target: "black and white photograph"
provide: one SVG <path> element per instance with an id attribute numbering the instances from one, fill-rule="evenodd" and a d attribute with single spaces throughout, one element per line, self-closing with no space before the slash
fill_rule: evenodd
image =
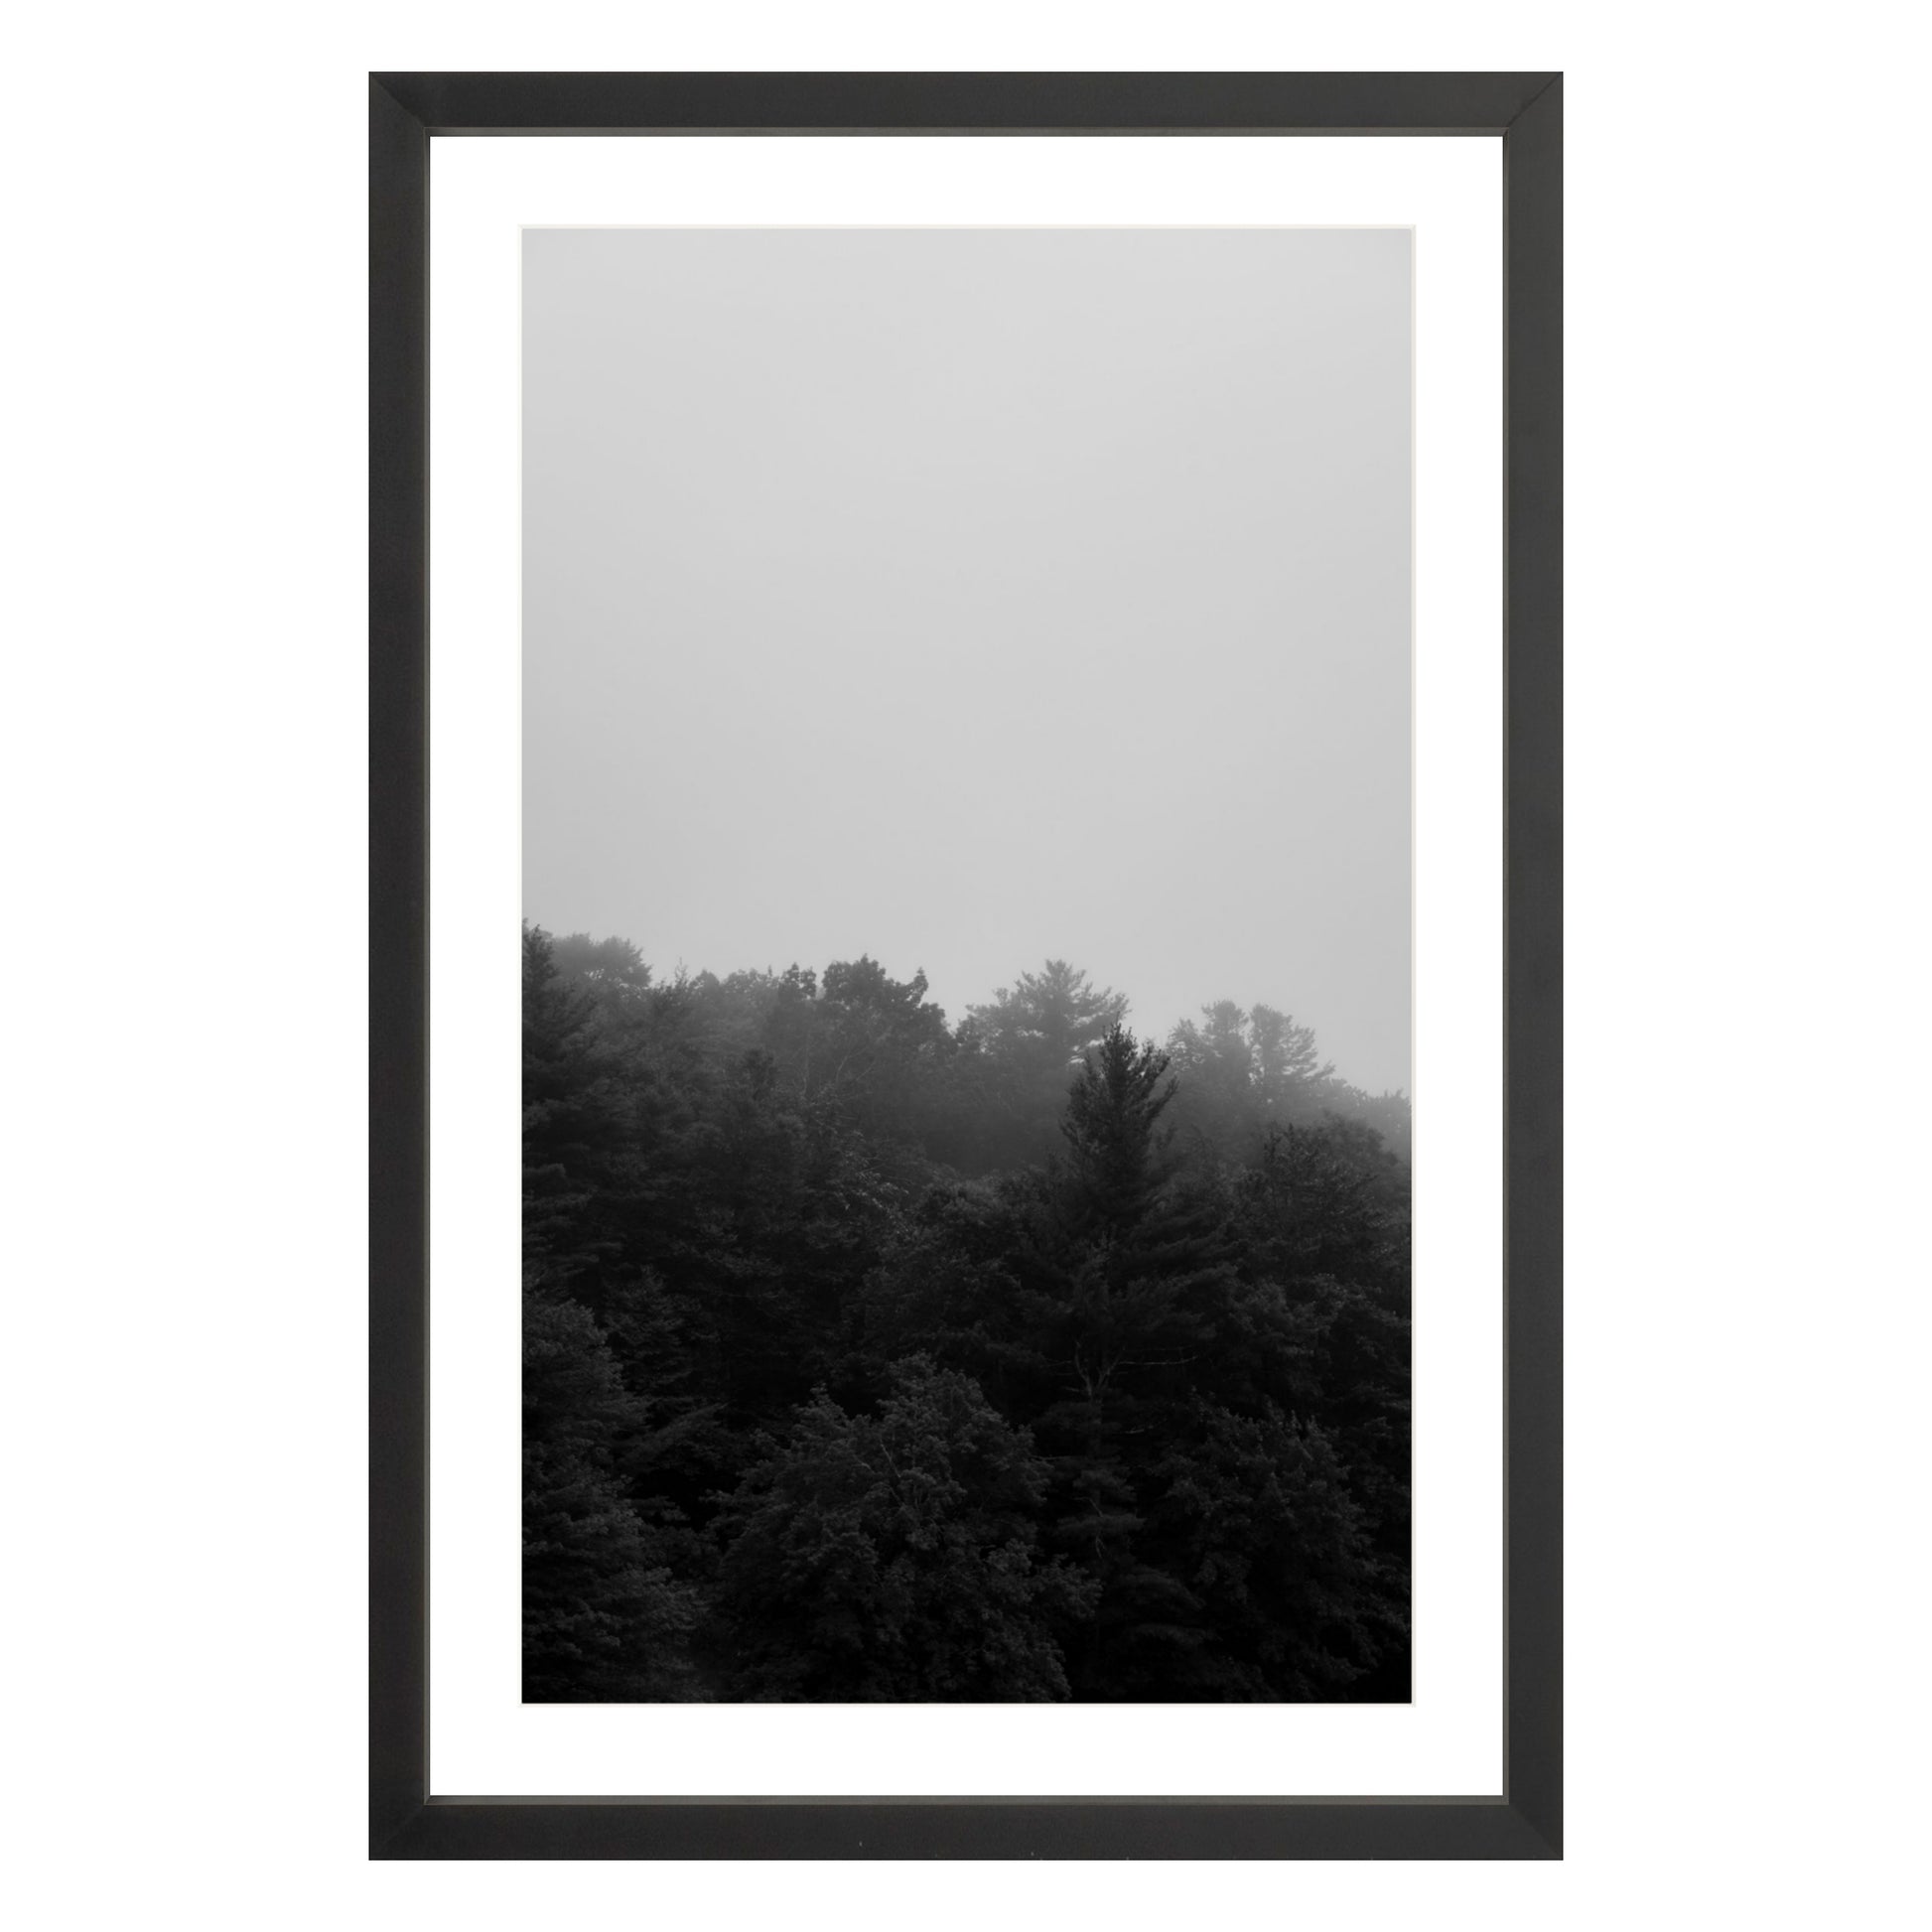
<path id="1" fill-rule="evenodd" d="M 487 8 L 427 0 L 310 10 L 185 5 L 24 10 L 13 29 L 8 597 L 11 1038 L 9 1917 L 34 1932 L 142 1926 L 165 1900 L 207 1932 L 597 1928 L 1449 1932 L 1887 1932 L 1925 1896 L 1924 1361 L 1926 718 L 1924 140 L 1899 0 L 1854 0 L 1791 31 L 1721 5 L 1134 9 L 1087 0 Z"/>
<path id="2" fill-rule="evenodd" d="M 522 236 L 522 1700 L 528 1703 L 1408 1703 L 1412 1694 L 1411 1484 L 1413 232 L 1406 228 L 526 228 Z"/>

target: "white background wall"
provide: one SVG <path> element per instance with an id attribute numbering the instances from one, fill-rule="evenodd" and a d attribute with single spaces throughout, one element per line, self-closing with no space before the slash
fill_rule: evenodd
<path id="1" fill-rule="evenodd" d="M 1922 1253 L 1925 608 L 1924 159 L 1904 7 L 1841 4 L 1781 33 L 1771 12 L 1706 5 L 1284 7 L 981 4 L 968 8 L 414 4 L 279 9 L 203 4 L 50 10 L 15 28 L 6 102 L 8 468 L 4 819 L 10 839 L 8 1516 L 13 1678 L 4 1756 L 24 1924 L 549 1924 L 1131 1922 L 1477 1926 L 1894 1923 L 1923 1895 Z M 366 68 L 1565 68 L 1569 74 L 1570 1092 L 1570 1857 L 1563 1866 L 1009 1868 L 373 1867 L 363 1863 L 361 1160 L 363 71 Z"/>

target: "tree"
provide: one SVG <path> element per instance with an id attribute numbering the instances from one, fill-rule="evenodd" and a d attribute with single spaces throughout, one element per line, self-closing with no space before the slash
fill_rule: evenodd
<path id="1" fill-rule="evenodd" d="M 524 1252 L 526 1266 L 559 1283 L 580 1275 L 611 1249 L 598 1212 L 600 1182 L 608 1181 L 621 1161 L 628 1137 L 625 1102 L 616 1059 L 598 1033 L 594 996 L 567 983 L 556 967 L 552 940 L 542 929 L 525 925 L 522 936 L 522 1128 Z"/>
<path id="2" fill-rule="evenodd" d="M 964 1370 L 1007 1417 L 1038 1414 L 1054 1386 L 1038 1339 L 1051 1328 L 1054 1309 L 1023 1281 L 1012 1259 L 1025 1243 L 1029 1203 L 1009 1189 L 971 1181 L 932 1185 L 915 1207 L 898 1219 L 877 1265 L 864 1284 L 860 1329 L 855 1337 L 853 1374 L 876 1388 L 885 1386 L 893 1362 L 917 1352 L 929 1353 L 941 1366 Z"/>
<path id="3" fill-rule="evenodd" d="M 1249 1036 L 1252 1043 L 1256 1081 L 1272 1113 L 1287 1116 L 1298 1095 L 1314 1093 L 1333 1076 L 1333 1066 L 1319 1059 L 1312 1028 L 1297 1025 L 1289 1015 L 1258 1003 L 1249 1015 Z"/>
<path id="4" fill-rule="evenodd" d="M 683 1701 L 696 1693 L 686 1645 L 698 1611 L 694 1592 L 674 1582 L 615 1467 L 618 1441 L 642 1420 L 640 1407 L 625 1389 L 615 1358 L 590 1313 L 574 1302 L 525 1293 L 523 1350 L 523 1695 L 531 1702 Z"/>
<path id="5" fill-rule="evenodd" d="M 1232 1001 L 1225 1000 L 1201 1008 L 1201 1023 L 1181 1022 L 1171 1034 L 1168 1050 L 1182 1082 L 1182 1101 L 1176 1112 L 1181 1127 L 1193 1142 L 1224 1161 L 1251 1160 L 1262 1135 L 1273 1125 L 1315 1119 L 1333 1095 L 1333 1067 L 1318 1059 L 1312 1029 L 1297 1025 L 1289 1016 L 1263 1004 L 1245 1011 Z"/>
<path id="6" fill-rule="evenodd" d="M 1048 959 L 1038 974 L 1020 973 L 1013 988 L 998 988 L 991 1003 L 968 1007 L 968 1016 L 992 1054 L 1051 1072 L 1061 1080 L 1126 1013 L 1127 999 L 1107 988 L 1094 988 L 1088 975 L 1061 960 Z"/>
<path id="7" fill-rule="evenodd" d="M 1325 1111 L 1368 1128 L 1378 1135 L 1389 1153 L 1405 1166 L 1412 1162 L 1413 1119 L 1411 1103 L 1406 1093 L 1397 1089 L 1372 1095 L 1359 1088 L 1339 1081 L 1330 1083 Z"/>
<path id="8" fill-rule="evenodd" d="M 613 1014 L 621 1016 L 636 1008 L 651 988 L 652 973 L 635 944 L 617 935 L 595 940 L 588 933 L 578 932 L 551 939 L 552 961 L 560 978 L 590 993 Z"/>
<path id="9" fill-rule="evenodd" d="M 1043 1160 L 1053 1152 L 1068 1079 L 1111 1029 L 1125 1020 L 1126 996 L 1093 986 L 1087 974 L 1060 960 L 1047 960 L 1038 974 L 1022 973 L 1012 988 L 999 988 L 991 1003 L 970 1007 L 960 1032 L 961 1044 L 985 1061 L 979 1089 L 990 1111 L 980 1153 L 985 1166 L 1010 1168 Z"/>
<path id="10" fill-rule="evenodd" d="M 1003 1423 L 969 1378 L 918 1356 L 896 1365 L 889 1395 L 876 1416 L 847 1414 L 822 1388 L 799 1412 L 785 1441 L 767 1447 L 721 1517 L 720 1658 L 745 1696 L 802 1701 L 1053 1701 L 1069 1694 L 1056 1631 L 1088 1610 L 1094 1592 L 1067 1564 L 1039 1556 L 1035 1525 L 1047 1476 L 1026 1434 Z"/>
<path id="11" fill-rule="evenodd" d="M 816 1049 L 821 1095 L 835 1100 L 849 1119 L 874 1140 L 910 1142 L 919 1138 L 927 1124 L 939 1066 L 953 1045 L 943 1010 L 925 1001 L 928 983 L 922 970 L 906 983 L 893 981 L 878 962 L 863 954 L 856 962 L 835 962 L 826 969 L 819 1005 Z"/>
<path id="12" fill-rule="evenodd" d="M 1194 1612 L 1164 1647 L 1149 1693 L 1166 1698 L 1246 1701 L 1330 1701 L 1344 1696 L 1381 1659 L 1386 1643 L 1406 1640 L 1406 1620 L 1389 1621 L 1369 1538 L 1341 1459 L 1319 1426 L 1289 1417 L 1271 1403 L 1249 1416 L 1198 1398 L 1166 1444 L 1152 1473 L 1148 1548 L 1172 1574 L 1188 1579 Z"/>
<path id="13" fill-rule="evenodd" d="M 1364 1286 L 1394 1311 L 1408 1313 L 1410 1242 L 1407 1172 L 1373 1129 L 1354 1121 L 1332 1116 L 1312 1126 L 1271 1129 L 1241 1187 L 1244 1249 L 1278 1278 L 1290 1282 L 1328 1275 Z"/>
<path id="14" fill-rule="evenodd" d="M 1217 1002 L 1162 1048 L 1126 1030 L 1123 999 L 1053 960 L 949 1031 L 920 974 L 900 983 L 868 953 L 813 968 L 654 978 L 634 946 L 524 930 L 526 1693 L 537 1700 L 751 1698 L 1402 1699 L 1408 1692 L 1408 1170 L 1376 1130 L 1406 1128 L 1406 1100 L 1369 1101 L 1319 1062 L 1311 1032 L 1271 1009 Z"/>
<path id="15" fill-rule="evenodd" d="M 1148 1514 L 1156 1449 L 1172 1427 L 1172 1415 L 1208 1370 L 1214 1338 L 1237 1286 L 1214 1198 L 1180 1182 L 1162 1119 L 1176 1095 L 1167 1055 L 1116 1022 L 1085 1059 L 1067 1094 L 1062 1122 L 1063 1162 L 1042 1181 L 1035 1239 L 1016 1260 L 1017 1271 L 1053 1314 L 1036 1346 L 1054 1368 L 1055 1391 L 1037 1422 L 1056 1470 L 1054 1536 L 1059 1547 L 1076 1557 L 1100 1590 L 1094 1617 L 1072 1643 L 1068 1665 L 1077 1696 L 1096 1699 L 1149 1696 L 1151 1686 L 1173 1678 L 1175 1654 L 1197 1643 L 1200 1603 L 1186 1581 L 1151 1547 Z"/>
<path id="16" fill-rule="evenodd" d="M 1066 1097 L 1060 1129 L 1070 1164 L 1069 1201 L 1076 1224 L 1116 1236 L 1134 1228 L 1147 1212 L 1157 1191 L 1173 1170 L 1164 1142 L 1157 1138 L 1160 1119 L 1175 1097 L 1177 1082 L 1168 1076 L 1170 1057 L 1149 1043 L 1138 1043 L 1122 1023 L 1115 1022 L 1085 1060 Z"/>
<path id="17" fill-rule="evenodd" d="M 1410 1241 L 1407 1171 L 1370 1127 L 1332 1117 L 1316 1127 L 1272 1131 L 1260 1163 L 1243 1178 L 1236 1212 L 1241 1251 L 1256 1280 L 1277 1287 L 1289 1310 L 1306 1367 L 1297 1396 L 1306 1414 L 1320 1426 L 1347 1467 L 1350 1493 L 1373 1549 L 1377 1572 L 1373 1622 L 1382 1632 L 1379 1695 L 1407 1695 L 1406 1603 L 1410 1563 Z"/>

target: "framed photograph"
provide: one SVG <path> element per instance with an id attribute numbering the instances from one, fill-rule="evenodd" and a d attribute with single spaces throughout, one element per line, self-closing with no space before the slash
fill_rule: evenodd
<path id="1" fill-rule="evenodd" d="M 370 76 L 371 1222 L 371 1858 L 1555 1858 L 1562 1850 L 1562 86 L 1559 74 L 375 74 Z"/>

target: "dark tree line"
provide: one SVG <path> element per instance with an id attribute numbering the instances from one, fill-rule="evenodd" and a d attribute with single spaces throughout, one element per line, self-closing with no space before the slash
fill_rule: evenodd
<path id="1" fill-rule="evenodd" d="M 810 970 L 655 979 L 631 944 L 524 930 L 524 1693 L 527 1700 L 1405 1700 L 1409 1694 L 1409 1202 L 1407 1102 L 1346 1087 L 1288 1015 L 1220 1003 L 1158 1047 L 1127 1031 L 1124 998 L 1051 961 L 950 1027 L 919 976 L 897 983 L 870 957 Z"/>

